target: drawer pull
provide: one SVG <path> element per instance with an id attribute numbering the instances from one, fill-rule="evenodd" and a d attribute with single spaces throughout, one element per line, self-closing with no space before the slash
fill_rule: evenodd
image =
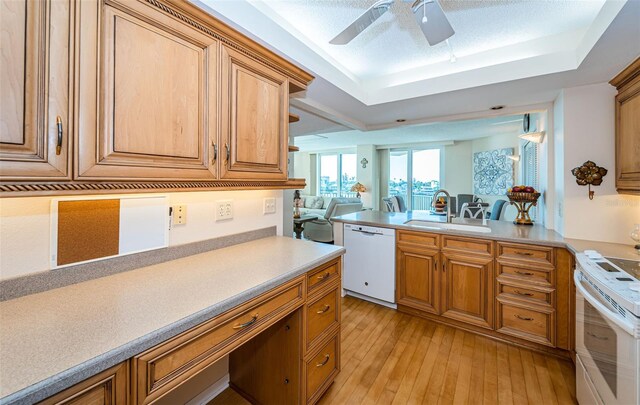
<path id="1" fill-rule="evenodd" d="M 325 358 L 323 362 L 319 363 L 316 364 L 316 367 L 321 367 L 325 365 L 329 362 L 330 356 L 329 354 L 325 354 Z"/>
<path id="2" fill-rule="evenodd" d="M 253 324 L 257 321 L 259 315 L 257 314 L 255 314 L 250 321 L 237 325 L 233 326 L 233 329 L 241 329 L 249 326 Z"/>
<path id="3" fill-rule="evenodd" d="M 514 291 L 516 294 L 530 297 L 534 296 L 534 294 L 532 293 L 522 292 L 518 290 L 514 290 Z"/>
<path id="4" fill-rule="evenodd" d="M 61 153 L 62 146 L 63 140 L 63 133 L 62 118 L 59 116 L 56 117 L 57 134 L 56 155 L 60 155 Z"/>
<path id="5" fill-rule="evenodd" d="M 521 320 L 528 321 L 533 321 L 534 319 L 535 318 L 528 317 L 524 317 L 520 315 L 516 314 L 515 317 Z"/>
<path id="6" fill-rule="evenodd" d="M 604 340 L 604 341 L 608 340 L 608 337 L 600 336 L 594 334 L 590 332 L 587 332 L 588 335 L 596 339 L 600 340 Z"/>
<path id="7" fill-rule="evenodd" d="M 529 252 L 516 251 L 513 253 L 519 254 L 517 255 L 528 256 L 533 256 L 533 253 Z"/>
<path id="8" fill-rule="evenodd" d="M 325 305 L 325 306 L 322 310 L 318 310 L 317 313 L 318 314 L 322 314 L 330 310 L 330 305 Z"/>
<path id="9" fill-rule="evenodd" d="M 317 278 L 317 279 L 322 280 L 324 280 L 330 277 L 331 273 L 330 272 L 326 272 L 326 273 L 322 275 L 318 275 Z"/>
<path id="10" fill-rule="evenodd" d="M 218 151 L 218 147 L 216 143 L 214 142 L 212 142 L 213 150 L 213 157 L 212 164 L 216 164 L 215 163 L 217 159 Z"/>
<path id="11" fill-rule="evenodd" d="M 515 270 L 515 273 L 526 276 L 533 276 L 534 274 L 535 273 L 529 272 L 524 272 L 519 270 Z"/>

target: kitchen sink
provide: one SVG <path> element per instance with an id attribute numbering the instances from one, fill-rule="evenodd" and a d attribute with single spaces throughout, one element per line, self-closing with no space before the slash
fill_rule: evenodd
<path id="1" fill-rule="evenodd" d="M 481 226 L 447 223 L 443 223 L 421 220 L 410 220 L 404 223 L 406 225 L 416 226 L 427 229 L 438 230 L 451 230 L 467 232 L 490 233 L 491 231 L 490 227 Z"/>

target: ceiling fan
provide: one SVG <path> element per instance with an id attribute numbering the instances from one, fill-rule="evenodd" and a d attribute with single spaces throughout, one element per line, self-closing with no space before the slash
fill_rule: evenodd
<path id="1" fill-rule="evenodd" d="M 415 0 L 412 6 L 412 10 L 417 22 L 431 47 L 451 37 L 455 33 L 441 7 L 437 0 Z M 340 33 L 330 41 L 330 44 L 339 45 L 347 44 L 385 13 L 396 0 L 379 0 Z M 408 2 L 414 0 L 403 0 L 401 1 Z"/>

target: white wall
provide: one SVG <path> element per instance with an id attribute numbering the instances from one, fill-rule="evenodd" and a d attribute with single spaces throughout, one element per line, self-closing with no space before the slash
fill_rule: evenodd
<path id="1" fill-rule="evenodd" d="M 302 191 L 301 189 L 301 194 L 308 195 L 314 195 L 316 191 L 312 189 L 312 183 L 315 184 L 316 183 L 311 181 L 311 163 L 310 154 L 307 152 L 296 152 L 292 153 L 293 157 L 293 178 L 302 178 L 306 179 L 306 186 Z"/>
<path id="2" fill-rule="evenodd" d="M 258 191 L 232 191 L 167 193 L 170 205 L 182 204 L 187 206 L 187 224 L 174 226 L 169 235 L 169 245 L 173 246 L 277 225 L 277 234 L 282 235 L 283 211 L 283 192 L 279 190 L 260 190 Z M 51 197 L 29 197 L 27 198 L 8 198 L 0 199 L 0 279 L 5 279 L 49 269 L 50 231 L 50 213 Z M 216 200 L 234 200 L 234 219 L 215 223 L 214 205 Z M 263 199 L 267 197 L 275 197 L 277 202 L 276 214 L 263 214 Z"/>
<path id="3" fill-rule="evenodd" d="M 562 111 L 562 119 L 555 113 L 556 127 L 561 124 L 562 140 L 556 140 L 556 145 L 564 147 L 562 151 L 556 151 L 556 156 L 560 155 L 556 162 L 556 180 L 564 182 L 564 187 L 556 185 L 558 211 L 556 229 L 566 237 L 629 244 L 633 243 L 629 236 L 634 223 L 640 223 L 640 196 L 620 195 L 615 192 L 615 89 L 607 83 L 600 84 L 564 89 L 561 97 L 557 100 L 555 110 Z M 588 159 L 609 170 L 601 186 L 591 187 L 595 192 L 595 198 L 589 201 L 587 187 L 577 185 L 570 169 L 581 165 Z"/>
<path id="4" fill-rule="evenodd" d="M 444 166 L 444 170 L 441 174 L 442 180 L 442 186 L 453 196 L 459 194 L 468 194 L 473 192 L 472 187 L 472 162 L 471 141 L 461 141 L 454 144 L 445 146 L 443 152 Z"/>
<path id="5" fill-rule="evenodd" d="M 375 145 L 357 145 L 357 180 L 366 187 L 367 191 L 361 194 L 364 207 L 369 208 L 377 209 L 379 205 L 379 175 L 378 154 Z M 364 157 L 368 162 L 365 169 L 360 162 L 361 162 Z"/>

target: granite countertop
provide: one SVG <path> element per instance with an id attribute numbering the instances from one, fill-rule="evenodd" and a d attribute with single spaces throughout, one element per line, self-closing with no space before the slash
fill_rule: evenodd
<path id="1" fill-rule="evenodd" d="M 345 251 L 341 247 L 282 237 L 270 237 L 225 248 L 14 299 L 0 303 L 0 398 L 0 404 L 30 403 L 39 401 L 187 330 L 310 270 L 322 263 L 341 255 Z"/>
<path id="2" fill-rule="evenodd" d="M 565 238 L 556 232 L 539 225 L 526 226 L 522 225 L 516 225 L 508 221 L 487 221 L 486 227 L 491 229 L 491 233 L 484 233 L 471 231 L 451 230 L 440 230 L 412 225 L 406 225 L 405 222 L 412 220 L 446 223 L 446 216 L 431 214 L 427 211 L 410 211 L 405 213 L 376 211 L 362 211 L 332 218 L 332 221 L 346 223 L 416 231 L 438 233 L 488 239 L 501 241 L 534 244 L 539 244 L 567 248 L 574 253 L 582 252 L 586 249 L 596 250 L 606 256 L 611 256 L 639 261 L 640 257 L 635 251 L 632 245 L 627 245 Z M 457 224 L 482 226 L 482 220 L 476 219 L 470 219 L 454 218 L 453 223 Z"/>

